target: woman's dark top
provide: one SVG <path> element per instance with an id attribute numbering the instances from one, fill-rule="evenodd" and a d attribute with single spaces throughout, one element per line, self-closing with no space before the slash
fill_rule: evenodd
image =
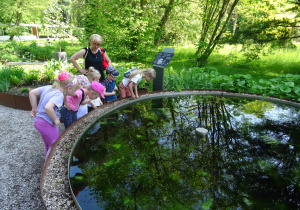
<path id="1" fill-rule="evenodd" d="M 96 54 L 92 53 L 92 52 L 88 46 L 88 52 L 88 53 L 85 59 L 85 69 L 87 69 L 92 66 L 93 67 L 100 72 L 101 78 L 100 77 L 100 82 L 104 81 L 105 79 L 105 75 L 103 69 L 103 58 L 99 48 Z M 87 50 L 87 48 L 82 48 L 86 50 Z M 103 48 L 103 52 L 105 53 L 105 51 Z"/>

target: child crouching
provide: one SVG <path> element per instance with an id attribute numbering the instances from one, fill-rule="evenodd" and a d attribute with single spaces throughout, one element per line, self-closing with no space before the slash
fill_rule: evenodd
<path id="1" fill-rule="evenodd" d="M 126 77 L 124 76 L 122 81 L 119 86 L 120 94 L 120 98 L 124 98 L 128 97 L 137 98 L 139 97 L 137 88 L 137 84 L 143 80 L 141 79 L 145 78 L 146 81 L 149 81 L 156 78 L 156 73 L 154 69 L 150 68 L 147 69 L 139 70 L 138 69 L 131 72 L 130 76 L 128 77 Z M 133 93 L 133 86 L 135 91 Z"/>

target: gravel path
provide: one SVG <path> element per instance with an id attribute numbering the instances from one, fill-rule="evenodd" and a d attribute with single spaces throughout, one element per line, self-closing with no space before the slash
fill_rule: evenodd
<path id="1" fill-rule="evenodd" d="M 14 109 L 3 106 L 0 105 L 0 185 L 1 183 L 0 192 L 0 210 L 7 210 L 15 209 L 22 210 L 37 210 L 44 209 L 42 197 L 40 191 L 40 184 L 41 174 L 44 162 L 43 142 L 38 132 L 33 125 L 33 119 L 30 115 L 30 111 L 26 111 Z"/>

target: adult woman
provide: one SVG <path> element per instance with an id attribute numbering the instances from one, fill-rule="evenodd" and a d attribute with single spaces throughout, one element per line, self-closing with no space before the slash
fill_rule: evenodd
<path id="1" fill-rule="evenodd" d="M 96 34 L 92 34 L 89 41 L 90 41 L 90 47 L 84 48 L 83 48 L 78 52 L 71 56 L 70 60 L 78 71 L 84 74 L 87 74 L 88 72 L 89 67 L 93 66 L 95 69 L 99 71 L 101 76 L 100 81 L 101 82 L 106 79 L 103 70 L 103 62 L 102 51 L 99 49 L 103 41 L 102 37 L 100 35 Z M 85 57 L 85 68 L 83 69 L 78 65 L 77 60 L 82 57 Z M 106 61 L 108 62 L 108 66 L 112 65 L 111 61 L 108 56 L 105 52 L 104 48 L 103 50 L 104 56 Z"/>

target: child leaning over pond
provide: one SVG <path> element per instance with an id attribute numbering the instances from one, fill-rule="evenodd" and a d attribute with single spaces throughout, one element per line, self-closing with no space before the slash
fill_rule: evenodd
<path id="1" fill-rule="evenodd" d="M 101 76 L 98 70 L 97 70 L 93 67 L 89 67 L 88 71 L 87 76 L 83 75 L 76 75 L 77 78 L 82 87 L 88 86 L 94 81 L 99 81 Z M 101 102 L 100 98 L 98 96 L 97 98 L 92 100 L 87 97 L 82 103 L 79 107 L 77 114 L 77 120 L 88 113 L 88 107 L 92 107 L 94 109 L 101 105 L 103 103 L 99 104 L 99 100 Z"/>
<path id="2" fill-rule="evenodd" d="M 104 85 L 106 89 L 105 94 L 104 92 L 105 97 L 105 101 L 107 102 L 111 102 L 118 99 L 117 98 L 116 92 L 118 89 L 116 85 L 115 80 L 120 74 L 114 66 L 108 66 L 106 69 L 106 73 L 107 77 L 102 83 L 102 85 Z"/>
<path id="3" fill-rule="evenodd" d="M 132 72 L 128 78 L 124 77 L 122 81 L 119 86 L 120 92 L 120 97 L 123 98 L 129 97 L 131 96 L 133 98 L 137 98 L 139 97 L 137 88 L 137 84 L 142 81 L 143 78 L 145 78 L 147 82 L 155 78 L 156 77 L 156 73 L 154 69 L 150 68 L 147 69 L 140 70 L 136 70 L 132 71 Z M 134 87 L 135 91 L 135 94 L 133 91 L 132 87 Z"/>
<path id="4" fill-rule="evenodd" d="M 44 147 L 45 161 L 46 161 L 53 145 L 59 137 L 59 131 L 57 126 L 60 124 L 58 109 L 63 105 L 64 96 L 69 95 L 73 95 L 80 86 L 78 85 L 77 80 L 75 76 L 65 71 L 62 71 L 55 80 L 54 84 L 34 89 L 29 92 L 29 99 L 32 107 L 31 114 L 35 119 L 34 124 L 35 127 L 40 133 L 44 143 Z M 40 96 L 39 104 L 37 102 L 38 96 Z"/>
<path id="5" fill-rule="evenodd" d="M 102 98 L 104 98 L 104 94 L 103 94 L 105 90 L 104 86 L 98 82 L 94 81 L 93 81 L 90 86 L 81 87 L 81 88 L 76 91 L 73 95 L 66 96 L 64 100 L 64 105 L 61 109 L 60 114 L 61 112 L 61 117 L 63 121 L 65 128 L 69 127 L 71 124 L 77 120 L 77 112 L 80 104 L 88 97 L 89 100 L 95 99 L 101 95 Z"/>

